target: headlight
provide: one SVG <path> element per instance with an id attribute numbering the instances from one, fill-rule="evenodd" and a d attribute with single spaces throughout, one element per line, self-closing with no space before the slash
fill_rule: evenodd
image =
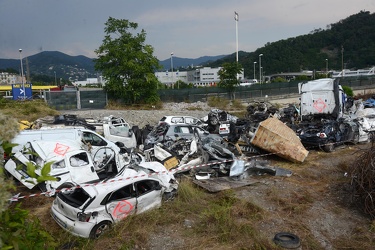
<path id="1" fill-rule="evenodd" d="M 61 162 L 54 163 L 52 164 L 52 168 L 55 169 L 65 168 L 65 162 L 63 161 L 59 161 Z"/>

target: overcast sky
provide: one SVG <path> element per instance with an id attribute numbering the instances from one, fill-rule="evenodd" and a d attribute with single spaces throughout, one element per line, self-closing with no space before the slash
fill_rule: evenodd
<path id="1" fill-rule="evenodd" d="M 200 0 L 178 1 L 164 0 L 160 1 L 130 0 L 0 0 L 0 59 L 20 59 L 19 49 L 22 49 L 22 57 L 33 55 L 43 51 L 60 51 L 72 56 L 83 55 L 92 58 L 96 57 L 94 50 L 98 48 L 102 42 L 104 35 L 104 24 L 110 17 L 127 20 L 138 23 L 139 27 L 147 32 L 146 43 L 154 47 L 154 55 L 160 60 L 169 59 L 172 51 L 175 57 L 191 58 L 236 53 L 236 22 L 234 18 L 235 11 L 239 14 L 238 29 L 238 43 L 240 51 L 252 52 L 270 42 L 306 34 L 315 29 L 325 29 L 327 25 L 337 22 L 363 10 L 375 13 L 375 0 L 230 0 Z"/>

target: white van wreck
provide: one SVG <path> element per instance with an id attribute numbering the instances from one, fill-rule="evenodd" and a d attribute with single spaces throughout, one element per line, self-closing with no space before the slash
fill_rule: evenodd
<path id="1" fill-rule="evenodd" d="M 120 154 L 110 147 L 102 147 L 97 149 L 94 155 L 91 155 L 82 145 L 79 141 L 66 139 L 67 140 L 55 140 L 51 141 L 43 140 L 30 141 L 25 144 L 22 150 L 17 151 L 12 158 L 7 161 L 4 167 L 7 171 L 24 185 L 30 189 L 38 185 L 41 190 L 50 192 L 56 189 L 68 188 L 80 184 L 97 182 L 104 179 L 116 176 L 122 169 L 131 162 L 131 157 L 126 153 Z M 32 164 L 35 168 L 35 175 L 41 176 L 42 166 L 48 163 L 52 163 L 49 175 L 56 178 L 56 181 L 46 181 L 38 184 L 35 179 L 28 174 L 27 164 Z M 143 161 L 139 157 L 138 162 Z"/>

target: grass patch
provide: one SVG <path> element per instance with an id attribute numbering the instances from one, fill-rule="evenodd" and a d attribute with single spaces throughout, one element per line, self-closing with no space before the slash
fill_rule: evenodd
<path id="1" fill-rule="evenodd" d="M 217 108 L 217 109 L 226 110 L 230 102 L 228 99 L 216 96 L 212 96 L 208 98 L 207 102 L 210 107 Z"/>
<path id="2" fill-rule="evenodd" d="M 27 120 L 31 122 L 41 117 L 58 115 L 60 113 L 54 109 L 50 107 L 42 100 L 38 100 L 16 101 L 12 100 L 0 99 L 0 104 L 1 112 L 6 115 L 12 116 L 14 118 L 18 120 Z"/>
<path id="3" fill-rule="evenodd" d="M 79 239 L 75 242 L 77 249 L 101 249 L 105 248 L 110 249 L 149 249 L 152 243 L 153 239 L 159 241 L 164 239 L 167 243 L 168 239 L 181 243 L 175 248 L 182 249 L 200 249 L 201 246 L 210 247 L 215 247 L 221 249 L 249 249 L 249 245 L 255 247 L 250 249 L 272 249 L 272 243 L 267 239 L 261 237 L 259 232 L 254 226 L 262 220 L 264 215 L 263 209 L 247 201 L 242 200 L 235 197 L 235 193 L 231 190 L 213 194 L 208 193 L 204 190 L 196 186 L 188 179 L 182 179 L 180 183 L 178 195 L 173 201 L 166 202 L 158 209 L 151 210 L 140 215 L 130 216 L 115 225 L 112 230 L 97 240 L 91 241 L 83 239 Z M 186 221 L 191 223 L 187 226 Z M 69 241 L 75 241 L 70 238 Z"/>

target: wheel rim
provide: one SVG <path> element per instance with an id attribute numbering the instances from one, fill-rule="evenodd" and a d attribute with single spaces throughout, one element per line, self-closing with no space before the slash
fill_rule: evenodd
<path id="1" fill-rule="evenodd" d="M 97 238 L 107 230 L 109 226 L 107 225 L 109 224 L 103 224 L 99 226 L 95 232 L 95 237 Z"/>

